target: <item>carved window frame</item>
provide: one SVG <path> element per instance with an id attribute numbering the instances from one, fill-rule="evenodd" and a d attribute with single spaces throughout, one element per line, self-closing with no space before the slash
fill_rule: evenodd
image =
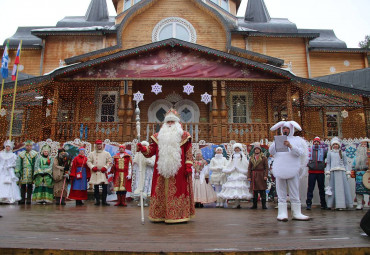
<path id="1" fill-rule="evenodd" d="M 183 27 L 188 31 L 190 36 L 190 40 L 187 42 L 196 43 L 197 37 L 196 31 L 194 27 L 193 27 L 191 23 L 184 19 L 179 17 L 170 17 L 168 18 L 162 19 L 161 21 L 157 23 L 152 32 L 152 42 L 155 42 L 160 41 L 159 37 L 162 29 L 169 24 L 173 24 L 175 23 Z"/>

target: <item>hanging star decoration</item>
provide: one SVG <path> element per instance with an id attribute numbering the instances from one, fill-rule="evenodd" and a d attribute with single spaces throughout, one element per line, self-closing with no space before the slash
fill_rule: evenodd
<path id="1" fill-rule="evenodd" d="M 185 89 L 182 91 L 188 95 L 191 95 L 189 94 L 194 93 L 194 86 L 188 83 L 189 84 L 184 85 L 183 88 Z"/>
<path id="2" fill-rule="evenodd" d="M 46 111 L 46 117 L 50 116 L 51 112 L 49 108 L 47 108 Z"/>
<path id="3" fill-rule="evenodd" d="M 211 102 L 211 97 L 213 96 L 209 95 L 207 92 L 201 95 L 201 102 L 205 102 L 203 103 L 207 104 L 210 102 Z"/>
<path id="4" fill-rule="evenodd" d="M 134 92 L 134 96 L 133 100 L 136 101 L 137 104 L 142 101 L 144 101 L 144 97 L 143 99 L 144 93 L 142 93 L 139 91 L 135 93 Z"/>
<path id="5" fill-rule="evenodd" d="M 347 118 L 348 116 L 348 111 L 344 110 L 341 112 L 341 115 L 343 118 Z"/>
<path id="6" fill-rule="evenodd" d="M 3 107 L 0 111 L 1 118 L 2 116 L 3 118 L 6 114 L 6 109 L 4 108 Z"/>
<path id="7" fill-rule="evenodd" d="M 157 83 L 153 85 L 151 85 L 152 89 L 151 92 L 155 93 L 157 95 L 162 92 L 162 85 L 161 85 Z"/>

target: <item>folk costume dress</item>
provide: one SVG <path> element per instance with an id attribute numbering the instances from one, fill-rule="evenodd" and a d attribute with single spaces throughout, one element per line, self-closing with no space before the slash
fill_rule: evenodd
<path id="1" fill-rule="evenodd" d="M 222 189 L 218 196 L 223 199 L 234 199 L 238 202 L 237 206 L 239 206 L 239 200 L 244 199 L 250 200 L 253 196 L 250 192 L 250 186 L 247 181 L 248 165 L 249 163 L 246 156 L 242 152 L 234 153 L 230 159 L 227 165 L 222 171 L 227 174 L 227 180 L 225 184 L 223 184 Z"/>
<path id="2" fill-rule="evenodd" d="M 16 163 L 17 156 L 11 151 L 8 152 L 4 150 L 0 152 L 0 203 L 7 203 L 11 204 L 17 201 L 21 200 L 20 192 L 17 183 L 18 179 L 15 174 L 14 170 Z"/>
<path id="3" fill-rule="evenodd" d="M 334 209 L 344 209 L 353 207 L 353 201 L 352 197 L 349 183 L 348 178 L 350 175 L 349 166 L 348 166 L 346 154 L 343 152 L 340 153 L 339 150 L 333 150 L 333 149 L 328 152 L 327 159 L 327 164 L 326 168 L 325 173 L 330 176 L 329 185 L 331 192 L 326 192 L 332 195 L 328 195 L 327 204 L 328 207 Z M 341 142 L 337 138 L 333 138 L 330 145 L 337 144 L 341 147 Z"/>
<path id="4" fill-rule="evenodd" d="M 54 190 L 54 195 L 56 204 L 60 204 L 65 205 L 65 198 L 67 197 L 67 193 L 69 180 L 69 174 L 68 176 L 70 165 L 70 161 L 69 154 L 63 149 L 59 149 L 58 154 L 58 156 L 54 159 L 53 168 Z"/>
<path id="5" fill-rule="evenodd" d="M 117 194 L 117 199 L 118 201 L 116 205 L 126 206 L 126 192 L 132 192 L 132 187 L 131 189 L 132 184 L 131 180 L 132 172 L 132 158 L 128 153 L 124 152 L 125 153 L 117 153 L 113 158 L 113 165 L 111 169 L 111 173 L 113 174 L 113 182 L 114 190 Z"/>
<path id="6" fill-rule="evenodd" d="M 19 181 L 21 184 L 21 198 L 22 198 L 19 202 L 20 204 L 24 204 L 26 199 L 26 193 L 27 195 L 27 204 L 31 204 L 31 200 L 33 185 L 33 178 L 34 168 L 36 160 L 38 154 L 36 151 L 32 150 L 28 153 L 26 150 L 19 153 L 17 158 L 15 171 L 16 175 L 19 179 Z M 31 146 L 34 143 L 28 142 Z M 26 144 L 27 146 L 27 141 Z"/>
<path id="7" fill-rule="evenodd" d="M 144 148 L 143 155 L 149 158 L 155 155 L 156 157 L 154 168 L 151 194 L 151 198 L 149 210 L 149 219 L 154 222 L 176 223 L 189 221 L 195 214 L 194 199 L 192 183 L 192 177 L 191 172 L 188 172 L 186 164 L 193 164 L 192 149 L 191 137 L 189 133 L 184 131 L 184 132 L 181 138 L 181 165 L 175 176 L 167 178 L 159 174 L 158 169 L 159 152 L 158 139 L 158 132 L 151 137 L 153 142 L 149 146 Z"/>
<path id="8" fill-rule="evenodd" d="M 91 171 L 87 165 L 87 157 L 83 155 L 78 155 L 73 159 L 70 173 L 71 185 L 71 189 L 69 194 L 69 198 L 72 199 L 79 201 L 86 200 L 88 199 L 87 188 L 88 190 L 88 181 L 90 180 L 91 176 Z"/>
<path id="9" fill-rule="evenodd" d="M 52 167 L 55 159 L 49 156 L 45 157 L 44 155 L 40 155 L 36 160 L 34 172 L 34 182 L 35 186 L 32 197 L 32 201 L 39 203 L 52 203 L 54 198 L 53 193 L 53 187 L 54 183 L 53 178 L 53 174 Z"/>
<path id="10" fill-rule="evenodd" d="M 205 168 L 209 168 L 206 165 L 207 162 L 203 159 L 202 160 L 198 160 L 194 161 L 194 178 L 193 182 L 194 202 L 197 203 L 211 203 L 217 200 L 217 195 L 213 189 L 210 184 L 208 184 L 205 180 L 204 172 Z"/>

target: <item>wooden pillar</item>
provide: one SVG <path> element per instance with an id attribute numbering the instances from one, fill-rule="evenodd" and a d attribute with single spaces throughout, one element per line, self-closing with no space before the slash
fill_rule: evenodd
<path id="1" fill-rule="evenodd" d="M 362 96 L 363 103 L 363 107 L 365 122 L 366 136 L 369 137 L 370 137 L 370 119 L 370 99 L 367 97 Z"/>
<path id="2" fill-rule="evenodd" d="M 303 92 L 300 88 L 299 93 L 299 103 L 300 115 L 300 119 L 302 131 L 302 136 L 305 136 L 305 127 L 306 129 L 305 115 L 304 98 Z"/>
<path id="3" fill-rule="evenodd" d="M 292 101 L 291 88 L 291 84 L 289 84 L 291 83 L 287 84 L 286 93 L 287 112 L 287 120 L 293 120 L 293 112 Z"/>
<path id="4" fill-rule="evenodd" d="M 228 115 L 226 103 L 226 83 L 225 81 L 221 81 L 221 105 L 220 109 L 221 127 L 221 138 L 220 142 L 228 142 L 227 139 L 227 131 L 228 125 L 227 127 L 228 121 Z"/>
<path id="5" fill-rule="evenodd" d="M 55 83 L 54 87 L 53 98 L 52 100 L 53 102 L 51 114 L 51 133 L 50 138 L 53 140 L 55 140 L 58 116 L 58 112 L 59 96 L 59 83 Z"/>
<path id="6" fill-rule="evenodd" d="M 119 137 L 121 137 L 122 141 L 120 142 L 123 142 L 125 140 L 123 127 L 126 126 L 125 123 L 125 112 L 126 114 L 125 107 L 125 83 L 124 81 L 120 81 L 119 88 L 119 106 L 118 113 L 119 131 Z"/>
<path id="7" fill-rule="evenodd" d="M 42 105 L 42 114 L 41 118 L 42 136 L 41 140 L 45 140 L 48 138 L 49 134 L 49 130 L 47 127 L 47 119 L 46 114 L 47 106 L 47 102 L 49 90 L 48 88 L 44 88 L 43 94 Z"/>
<path id="8" fill-rule="evenodd" d="M 128 86 L 128 101 L 126 109 L 126 140 L 130 141 L 134 138 L 135 138 L 134 134 L 132 134 L 132 132 L 131 123 L 134 110 L 134 107 L 132 102 L 133 90 L 133 81 L 129 81 L 127 82 Z"/>
<path id="9" fill-rule="evenodd" d="M 217 81 L 212 81 L 212 111 L 211 109 L 212 117 L 212 128 L 211 135 L 213 142 L 219 141 L 221 135 L 219 131 L 219 124 L 217 100 L 218 95 L 217 86 Z"/>
<path id="10" fill-rule="evenodd" d="M 266 101 L 267 117 L 267 121 L 271 126 L 267 127 L 269 128 L 271 127 L 274 120 L 273 118 L 274 112 L 272 103 L 273 103 L 272 95 L 272 91 L 270 88 L 266 94 Z M 267 139 L 270 141 L 272 138 L 271 132 L 268 129 L 267 134 Z"/>
<path id="11" fill-rule="evenodd" d="M 323 121 L 323 131 L 322 129 L 323 134 L 323 138 L 324 140 L 327 136 L 327 123 L 326 112 L 324 108 L 321 108 L 322 117 Z"/>

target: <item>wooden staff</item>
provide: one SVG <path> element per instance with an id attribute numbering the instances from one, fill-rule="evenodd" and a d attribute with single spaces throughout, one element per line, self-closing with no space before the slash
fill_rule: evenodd
<path id="1" fill-rule="evenodd" d="M 60 200 L 60 206 L 62 201 L 62 200 L 65 187 L 66 181 L 66 179 L 68 178 L 64 177 L 64 181 L 62 190 Z"/>

